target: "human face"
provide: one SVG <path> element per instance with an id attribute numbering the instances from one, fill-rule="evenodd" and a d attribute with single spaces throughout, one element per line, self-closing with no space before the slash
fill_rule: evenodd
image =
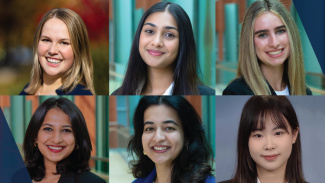
<path id="1" fill-rule="evenodd" d="M 142 138 L 142 143 L 144 151 L 151 160 L 157 165 L 163 165 L 172 166 L 173 162 L 177 157 L 180 153 L 184 145 L 184 135 L 181 122 L 176 111 L 172 108 L 164 105 L 153 105 L 146 109 L 144 113 L 144 126 Z"/>
<path id="2" fill-rule="evenodd" d="M 248 144 L 251 157 L 255 161 L 257 169 L 258 174 L 262 172 L 273 172 L 279 170 L 285 171 L 287 163 L 292 151 L 292 146 L 295 142 L 298 134 L 298 128 L 293 131 L 287 121 L 286 122 L 288 132 L 284 129 L 276 126 L 273 122 L 270 116 L 267 116 L 265 120 L 265 128 L 261 130 L 253 131 L 250 136 Z"/>
<path id="3" fill-rule="evenodd" d="M 44 163 L 48 163 L 50 162 L 55 164 L 64 159 L 68 157 L 73 151 L 75 147 L 75 139 L 70 119 L 68 115 L 64 113 L 61 109 L 56 108 L 52 108 L 46 113 L 44 120 L 40 129 L 38 133 L 37 139 L 35 140 L 41 153 L 44 157 Z"/>
<path id="4" fill-rule="evenodd" d="M 254 41 L 256 53 L 261 62 L 261 67 L 282 67 L 285 60 L 289 57 L 290 53 L 290 46 L 288 34 L 287 29 L 281 19 L 277 16 L 270 12 L 268 12 L 261 15 L 256 19 L 254 27 Z"/>
<path id="5" fill-rule="evenodd" d="M 178 54 L 179 46 L 179 36 L 178 27 L 175 19 L 169 12 L 165 11 L 166 12 L 158 12 L 154 13 L 147 17 L 145 21 L 140 35 L 139 46 L 139 51 L 142 58 L 147 65 L 152 68 L 172 68 L 172 64 L 175 60 Z"/>
<path id="6" fill-rule="evenodd" d="M 53 77 L 61 77 L 65 73 L 72 67 L 74 59 L 74 55 L 69 34 L 68 29 L 66 25 L 62 20 L 56 18 L 52 18 L 47 20 L 44 25 L 41 34 L 40 40 L 39 40 L 37 52 L 39 61 L 43 70 L 43 74 Z"/>

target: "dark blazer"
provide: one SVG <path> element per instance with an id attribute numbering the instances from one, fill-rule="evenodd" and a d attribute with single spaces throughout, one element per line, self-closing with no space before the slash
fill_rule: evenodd
<path id="1" fill-rule="evenodd" d="M 203 85 L 197 85 L 197 89 L 199 90 L 199 95 L 215 95 L 215 90 L 207 86 Z M 118 93 L 120 89 L 120 88 L 116 89 L 111 95 L 118 95 Z"/>
<path id="2" fill-rule="evenodd" d="M 139 178 L 133 181 L 132 183 L 153 183 L 153 182 L 155 178 L 157 173 L 156 172 L 156 168 L 154 168 L 148 176 L 144 178 Z M 208 176 L 205 180 L 205 182 L 203 183 L 214 183 L 216 182 L 215 177 L 211 176 Z"/>
<path id="3" fill-rule="evenodd" d="M 94 95 L 89 91 L 91 90 L 87 90 L 84 85 L 79 84 L 70 92 L 63 91 L 61 88 L 59 88 L 56 90 L 55 91 L 57 95 Z M 24 91 L 29 85 L 28 83 L 24 88 L 19 94 L 20 95 L 31 95 L 29 94 L 28 93 Z"/>
<path id="4" fill-rule="evenodd" d="M 59 183 L 106 183 L 106 181 L 93 173 L 88 171 L 85 172 L 80 173 L 76 173 L 72 172 L 66 174 L 62 174 L 58 182 Z"/>
<path id="5" fill-rule="evenodd" d="M 231 180 L 228 180 L 219 182 L 217 183 L 231 183 Z"/>
<path id="6" fill-rule="evenodd" d="M 251 89 L 246 82 L 243 77 L 241 77 L 232 81 L 224 90 L 222 94 L 225 95 L 254 95 L 253 91 Z M 311 90 L 307 87 L 306 88 L 306 94 L 308 95 L 312 95 L 312 94 Z M 271 90 L 272 95 L 276 95 L 276 94 L 272 87 L 268 84 L 269 86 L 270 92 Z M 289 86 L 289 94 L 290 92 L 290 84 Z"/>

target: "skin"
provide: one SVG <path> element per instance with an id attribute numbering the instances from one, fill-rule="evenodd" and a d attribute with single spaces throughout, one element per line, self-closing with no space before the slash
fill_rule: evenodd
<path id="1" fill-rule="evenodd" d="M 40 39 L 37 50 L 38 58 L 40 63 L 43 70 L 43 78 L 44 82 L 42 86 L 39 90 L 40 94 L 44 95 L 49 94 L 55 94 L 55 90 L 61 86 L 62 86 L 62 77 L 67 71 L 71 69 L 74 61 L 74 55 L 69 33 L 66 24 L 61 20 L 56 18 L 52 18 L 45 22 L 43 27 Z M 48 61 L 52 58 L 52 63 Z"/>
<path id="2" fill-rule="evenodd" d="M 157 177 L 156 181 L 162 183 L 169 183 L 171 180 L 171 171 L 173 166 L 173 162 L 178 156 L 184 147 L 184 134 L 181 122 L 176 111 L 172 108 L 164 105 L 155 105 L 149 107 L 144 113 L 144 129 L 142 137 L 142 142 L 144 151 L 147 155 L 155 164 L 157 172 Z"/>
<path id="3" fill-rule="evenodd" d="M 139 44 L 139 51 L 142 58 L 147 65 L 148 71 L 148 79 L 147 84 L 143 93 L 151 95 L 163 94 L 168 87 L 169 87 L 173 80 L 174 63 L 177 57 L 179 48 L 179 36 L 178 27 L 175 18 L 167 11 L 163 12 L 157 12 L 150 15 L 145 21 L 140 35 Z"/>
<path id="4" fill-rule="evenodd" d="M 53 175 L 53 173 L 56 173 L 56 166 L 58 162 L 68 157 L 72 153 L 75 148 L 75 138 L 73 134 L 73 131 L 69 116 L 60 109 L 56 108 L 52 108 L 46 113 L 44 120 L 40 129 L 39 130 L 38 135 L 35 141 L 37 144 L 39 150 L 44 157 L 44 163 L 46 172 L 44 179 L 40 182 L 53 182 L 57 183 L 61 175 Z M 59 149 L 61 152 L 53 152 L 53 148 Z"/>
<path id="5" fill-rule="evenodd" d="M 251 156 L 256 163 L 257 173 L 259 180 L 264 183 L 286 183 L 287 181 L 285 178 L 285 173 L 287 162 L 291 154 L 292 150 L 292 146 L 295 142 L 298 134 L 299 129 L 292 130 L 288 122 L 286 120 L 286 124 L 288 127 L 288 133 L 285 129 L 277 127 L 273 122 L 269 115 L 266 118 L 265 129 L 252 132 L 249 138 L 248 147 L 249 145 L 249 151 Z"/>
<path id="6" fill-rule="evenodd" d="M 264 76 L 271 85 L 274 90 L 279 91 L 285 89 L 286 84 L 282 80 L 283 76 L 284 64 L 285 60 L 289 57 L 290 53 L 290 44 L 287 30 L 284 24 L 281 19 L 277 16 L 270 12 L 266 12 L 258 17 L 255 22 L 254 29 L 254 41 L 256 54 L 260 61 L 260 67 Z"/>

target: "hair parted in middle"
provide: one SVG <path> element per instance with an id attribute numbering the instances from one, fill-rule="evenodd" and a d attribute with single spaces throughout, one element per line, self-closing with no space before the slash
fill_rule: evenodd
<path id="1" fill-rule="evenodd" d="M 61 98 L 56 98 L 52 97 L 44 101 L 37 109 L 33 115 L 27 128 L 24 140 L 23 145 L 25 160 L 25 164 L 28 171 L 30 175 L 33 180 L 40 181 L 44 178 L 45 174 L 44 157 L 41 153 L 37 146 L 35 148 L 35 140 L 42 125 L 45 117 L 48 111 L 53 108 L 57 108 L 61 110 L 69 116 L 71 123 L 76 146 L 72 153 L 68 157 L 61 161 L 57 163 L 56 169 L 58 174 L 61 174 L 69 172 L 74 172 L 79 173 L 90 170 L 89 165 L 89 161 L 91 153 L 92 147 L 86 123 L 84 118 L 81 112 L 77 106 L 68 99 L 63 97 Z"/>
<path id="2" fill-rule="evenodd" d="M 243 77 L 250 88 L 251 88 L 255 95 L 271 95 L 271 92 L 262 72 L 259 63 L 260 62 L 255 50 L 254 39 L 254 27 L 256 19 L 264 13 L 270 12 L 280 18 L 284 24 L 288 33 L 290 48 L 290 55 L 284 63 L 285 64 L 284 68 L 283 79 L 290 87 L 290 95 L 306 95 L 305 73 L 304 69 L 302 45 L 301 44 L 299 32 L 297 27 L 292 17 L 283 4 L 278 0 L 257 0 L 249 7 L 245 15 L 241 30 L 239 48 L 239 55 L 238 62 L 237 77 Z"/>
<path id="3" fill-rule="evenodd" d="M 173 75 L 174 82 L 173 95 L 188 95 L 199 94 L 197 86 L 200 82 L 198 75 L 201 71 L 200 70 L 200 66 L 198 61 L 194 37 L 191 22 L 187 14 L 182 7 L 177 4 L 168 2 L 161 2 L 154 5 L 147 10 L 142 17 L 140 21 L 134 38 L 128 63 L 128 66 L 124 80 L 118 94 L 121 95 L 137 95 L 136 91 L 138 88 L 138 84 L 146 81 L 148 76 L 147 67 L 146 63 L 143 60 L 139 52 L 139 43 L 141 31 L 146 19 L 152 14 L 158 12 L 163 12 L 167 11 L 173 16 L 176 21 L 178 27 L 179 35 L 179 46 L 178 55 L 176 59 L 173 64 L 174 66 L 174 77 Z"/>
<path id="4" fill-rule="evenodd" d="M 182 96 L 145 96 L 140 101 L 135 111 L 133 120 L 134 134 L 129 142 L 128 147 L 129 155 L 132 155 L 134 160 L 131 162 L 133 175 L 137 178 L 146 177 L 154 169 L 155 165 L 153 161 L 147 156 L 143 154 L 143 149 L 142 138 L 144 126 L 144 113 L 150 106 L 157 105 L 163 105 L 170 107 L 176 111 L 182 124 L 184 135 L 184 141 L 189 148 L 184 147 L 178 156 L 173 162 L 172 175 L 171 179 L 172 183 L 185 183 L 190 182 L 203 183 L 206 177 L 211 174 L 213 161 L 213 154 L 210 146 L 205 136 L 204 130 L 200 116 L 198 114 L 191 104 Z"/>
<path id="5" fill-rule="evenodd" d="M 269 117 L 276 126 L 287 131 L 288 133 L 291 127 L 292 133 L 295 132 L 299 128 L 299 124 L 295 110 L 289 100 L 284 96 L 252 96 L 246 103 L 242 111 L 238 132 L 237 147 L 237 168 L 234 176 L 232 180 L 233 183 L 257 183 L 257 173 L 256 164 L 250 154 L 248 142 L 252 132 L 260 129 L 264 129 L 266 124 L 266 118 Z M 292 144 L 292 151 L 286 166 L 285 177 L 288 182 L 301 183 L 306 183 L 303 175 L 302 166 L 300 133 L 298 133 L 297 138 L 294 144 Z"/>
<path id="6" fill-rule="evenodd" d="M 83 21 L 79 15 L 75 12 L 69 9 L 60 8 L 56 8 L 49 11 L 43 16 L 38 26 L 34 36 L 33 49 L 33 67 L 31 73 L 31 77 L 29 86 L 24 90 L 28 93 L 33 94 L 40 88 L 43 83 L 43 70 L 39 61 L 37 53 L 38 47 L 44 24 L 50 19 L 55 18 L 59 19 L 64 22 L 67 27 L 69 34 L 72 48 L 74 56 L 73 64 L 69 71 L 64 74 L 62 80 L 63 83 L 62 90 L 69 92 L 73 90 L 78 84 L 85 86 L 85 88 L 90 90 L 94 95 L 95 93 L 93 82 L 93 63 L 90 51 L 89 44 L 87 29 Z"/>

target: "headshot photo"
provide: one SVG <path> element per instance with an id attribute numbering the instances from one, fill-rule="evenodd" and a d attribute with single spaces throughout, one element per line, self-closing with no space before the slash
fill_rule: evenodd
<path id="1" fill-rule="evenodd" d="M 277 182 L 321 182 L 324 178 L 322 171 L 324 168 L 324 161 L 322 157 L 325 150 L 325 141 L 320 135 L 325 127 L 323 121 L 324 98 L 319 96 L 312 97 L 304 96 L 254 96 L 250 97 L 242 96 L 235 96 L 231 97 L 216 97 L 217 104 L 216 109 L 216 172 L 218 172 L 216 176 L 217 182 L 227 183 L 238 182 L 252 182 L 261 183 L 273 180 Z"/>
<path id="2" fill-rule="evenodd" d="M 105 110 L 108 103 L 108 97 L 102 97 L 96 98 L 92 96 L 61 97 L 41 97 L 33 96 L 27 97 L 17 96 L 11 97 L 1 96 L 1 107 L 3 110 L 18 148 L 24 161 L 25 165 L 30 177 L 34 183 L 39 182 L 56 182 L 60 183 L 69 182 L 94 182 L 103 183 L 108 181 L 108 174 L 109 170 L 108 163 L 109 162 L 108 155 L 109 151 L 108 144 L 108 127 L 103 119 L 107 119 L 108 113 L 97 114 L 99 110 Z M 24 170 L 19 170 L 13 176 L 11 182 L 17 182 Z"/>
<path id="3" fill-rule="evenodd" d="M 110 16 L 110 54 L 110 95 L 215 95 L 215 52 L 213 51 L 215 47 L 214 34 L 214 7 L 212 1 L 198 1 L 197 3 L 193 1 L 150 1 L 149 4 L 142 0 L 136 2 L 135 8 L 131 2 L 116 1 L 112 0 L 110 8 L 111 13 Z M 198 3 L 202 8 L 196 9 Z"/>
<path id="4" fill-rule="evenodd" d="M 257 0 L 255 1 L 238 1 L 238 3 L 227 3 L 223 1 L 218 1 L 216 14 L 217 20 L 222 21 L 217 25 L 219 46 L 219 57 L 216 64 L 217 82 L 216 91 L 217 95 L 313 95 L 325 94 L 322 84 L 324 77 L 320 66 L 298 14 L 291 0 Z"/>
<path id="5" fill-rule="evenodd" d="M 146 96 L 142 97 L 136 96 L 110 96 L 110 122 L 111 126 L 110 137 L 110 167 L 115 167 L 116 169 L 111 168 L 110 177 L 110 181 L 132 182 L 136 183 L 147 182 L 195 182 L 210 183 L 215 182 L 215 177 L 213 161 L 214 161 L 214 119 L 214 104 L 210 102 L 216 97 L 202 96 Z"/>
<path id="6" fill-rule="evenodd" d="M 0 21 L 0 77 L 5 79 L 0 80 L 0 94 L 5 95 L 91 95 L 99 94 L 102 95 L 108 95 L 108 42 L 108 2 L 100 1 L 77 0 L 69 1 L 57 1 L 53 2 L 47 1 L 33 0 L 28 3 L 18 2 L 8 3 L 1 6 L 0 11 L 5 12 L 2 19 L 11 21 Z M 23 7 L 24 11 L 16 11 L 22 9 Z"/>

